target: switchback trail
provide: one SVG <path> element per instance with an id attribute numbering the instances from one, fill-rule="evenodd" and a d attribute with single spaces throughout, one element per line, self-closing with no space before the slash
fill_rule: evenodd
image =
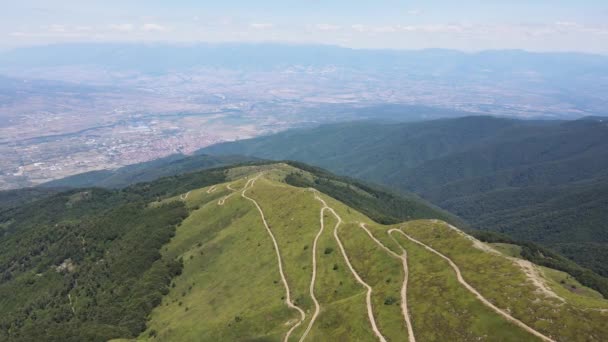
<path id="1" fill-rule="evenodd" d="M 253 203 L 259 212 L 263 223 L 274 245 L 279 269 L 280 276 L 286 292 L 285 301 L 288 307 L 297 310 L 300 314 L 300 320 L 296 324 L 292 326 L 286 334 L 283 340 L 284 342 L 288 341 L 291 334 L 306 318 L 305 312 L 291 301 L 290 289 L 283 270 L 282 260 L 278 244 L 273 233 L 266 220 L 263 211 L 258 203 L 254 199 L 247 196 L 246 191 L 254 186 L 255 182 L 260 175 L 249 180 L 243 189 L 241 194 L 243 198 L 247 199 Z"/>
<path id="2" fill-rule="evenodd" d="M 211 186 L 207 191 L 207 194 L 213 193 L 216 189 L 216 185 Z"/>
<path id="3" fill-rule="evenodd" d="M 224 205 L 225 201 L 234 195 L 237 191 L 237 190 L 231 187 L 232 184 L 230 183 L 226 185 L 226 188 L 232 191 L 230 194 L 225 196 L 218 200 L 217 204 L 220 205 Z M 247 188 L 252 180 L 253 179 L 249 179 L 243 188 L 243 190 L 247 189 Z"/>
<path id="4" fill-rule="evenodd" d="M 408 333 L 408 342 L 415 342 L 415 337 L 412 326 L 407 303 L 407 286 L 409 274 L 407 262 L 407 253 L 405 249 L 400 246 L 402 250 L 402 254 L 400 255 L 396 253 L 387 247 L 372 234 L 370 230 L 366 227 L 364 223 L 360 223 L 360 226 L 370 237 L 373 240 L 383 249 L 390 255 L 395 258 L 400 260 L 402 262 L 404 274 L 404 279 L 402 284 L 401 293 L 401 307 L 405 322 Z M 390 230 L 389 235 L 390 237 Z"/>
<path id="5" fill-rule="evenodd" d="M 513 317 L 503 310 L 497 307 L 480 294 L 477 290 L 465 281 L 458 266 L 449 258 L 431 247 L 415 239 L 408 235 L 400 229 L 393 229 L 388 233 L 394 232 L 398 232 L 411 241 L 423 247 L 429 251 L 437 255 L 446 260 L 456 273 L 458 282 L 465 287 L 468 291 L 472 293 L 485 305 L 506 319 L 528 332 L 545 341 L 551 342 L 555 342 L 553 339 L 535 330 L 519 320 Z"/>
<path id="6" fill-rule="evenodd" d="M 324 211 L 328 208 L 324 207 L 320 211 L 320 228 L 313 242 L 312 255 L 312 274 L 310 286 L 309 291 L 311 297 L 315 305 L 315 310 L 307 327 L 305 331 L 302 335 L 299 341 L 302 342 L 306 338 L 318 316 L 320 311 L 320 305 L 314 293 L 314 289 L 316 278 L 316 273 L 317 267 L 316 256 L 317 244 L 318 240 L 323 232 L 324 228 Z"/>
<path id="7" fill-rule="evenodd" d="M 190 193 L 190 192 L 189 190 L 186 194 L 182 194 L 180 195 L 180 199 L 184 201 L 186 200 Z"/>
<path id="8" fill-rule="evenodd" d="M 334 236 L 343 256 L 348 267 L 355 278 L 360 284 L 366 288 L 366 305 L 368 314 L 368 318 L 372 327 L 374 333 L 381 342 L 386 342 L 385 338 L 381 333 L 377 326 L 373 313 L 373 309 L 371 299 L 372 291 L 372 287 L 367 284 L 359 275 L 354 268 L 350 262 L 345 249 L 338 235 L 338 231 L 339 227 L 343 221 L 340 216 L 336 213 L 334 209 L 328 206 L 326 202 L 320 197 L 315 189 L 311 189 L 315 194 L 315 198 L 323 204 L 323 208 L 331 212 L 335 216 L 338 221 L 334 228 Z"/>

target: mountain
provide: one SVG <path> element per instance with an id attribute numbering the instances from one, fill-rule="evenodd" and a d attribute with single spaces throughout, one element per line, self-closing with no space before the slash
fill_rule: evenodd
<path id="1" fill-rule="evenodd" d="M 529 240 L 541 243 L 566 255 L 577 262 L 608 277 L 608 213 L 605 209 L 608 203 L 608 123 L 600 118 L 585 118 L 573 121 L 527 121 L 480 116 L 410 123 L 389 123 L 361 122 L 327 125 L 312 129 L 293 130 L 265 137 L 222 144 L 203 149 L 204 154 L 243 154 L 269 159 L 292 159 L 323 167 L 337 173 L 364 179 L 403 191 L 413 191 L 435 204 L 463 218 L 475 229 L 502 232 L 520 240 Z"/>
<path id="2" fill-rule="evenodd" d="M 544 77 L 548 76 L 555 80 L 564 81 L 565 76 L 590 76 L 593 72 L 597 76 L 608 74 L 608 60 L 605 56 L 580 53 L 537 53 L 520 50 L 492 50 L 473 53 L 444 49 L 405 50 L 355 49 L 328 45 L 265 43 L 213 43 L 181 44 L 153 43 L 144 44 L 130 43 L 70 43 L 18 48 L 0 53 L 0 60 L 4 69 L 15 68 L 31 68 L 93 65 L 106 67 L 112 70 L 132 70 L 150 73 L 162 73 L 171 70 L 186 70 L 199 67 L 252 70 L 266 70 L 295 65 L 313 67 L 341 66 L 358 69 L 393 70 L 408 70 L 415 75 L 436 73 L 453 77 L 463 76 L 471 79 L 481 69 L 487 74 L 514 74 L 532 70 Z"/>
<path id="3" fill-rule="evenodd" d="M 80 189 L 61 193 L 14 208 L 11 213 L 0 216 L 3 234 L 0 240 L 0 307 L 0 340 L 99 341 L 114 339 L 219 341 L 224 340 L 360 340 L 451 340 L 556 341 L 601 340 L 607 333 L 608 303 L 599 293 L 584 286 L 565 273 L 538 266 L 519 258 L 524 249 L 507 243 L 486 244 L 460 231 L 453 217 L 414 198 L 405 199 L 376 188 L 298 163 L 262 163 L 254 165 L 218 168 L 161 179 L 114 190 Z M 374 215 L 388 224 L 370 219 Z"/>

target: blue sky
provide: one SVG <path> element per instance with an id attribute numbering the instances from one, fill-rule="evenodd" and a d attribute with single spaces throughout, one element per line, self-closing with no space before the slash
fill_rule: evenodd
<path id="1" fill-rule="evenodd" d="M 490 49 L 523 49 L 537 51 L 578 51 L 608 54 L 608 1 L 590 0 L 571 1 L 555 0 L 476 0 L 445 1 L 347 0 L 257 0 L 182 1 L 140 0 L 77 1 L 73 0 L 21 0 L 6 2 L 0 14 L 0 48 L 66 42 L 99 41 L 152 41 L 173 42 L 274 41 L 296 43 L 314 43 L 333 44 L 357 48 L 388 48 L 399 49 L 450 48 L 471 51 Z"/>

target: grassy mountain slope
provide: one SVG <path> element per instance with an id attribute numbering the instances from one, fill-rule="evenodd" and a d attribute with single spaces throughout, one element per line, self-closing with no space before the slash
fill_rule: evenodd
<path id="1" fill-rule="evenodd" d="M 172 281 L 169 292 L 151 314 L 148 328 L 138 338 L 142 340 L 283 340 L 288 333 L 292 342 L 303 338 L 316 341 L 352 340 L 373 341 L 381 337 L 387 340 L 403 340 L 412 334 L 419 340 L 472 340 L 535 341 L 541 335 L 558 341 L 600 339 L 608 332 L 603 322 L 608 316 L 608 302 L 592 292 L 575 292 L 554 280 L 565 275 L 546 274 L 539 268 L 520 259 L 511 258 L 437 220 L 415 220 L 405 224 L 381 225 L 340 201 L 306 187 L 295 187 L 287 184 L 286 178 L 295 174 L 314 183 L 315 175 L 287 164 L 238 167 L 227 172 L 227 182 L 194 190 L 162 201 L 155 205 L 182 202 L 190 209 L 190 214 L 176 230 L 176 235 L 162 251 L 163 258 L 183 260 L 183 272 Z M 436 250 L 453 261 L 466 283 L 491 304 L 484 303 L 479 297 L 458 280 L 457 274 L 447 260 L 407 237 L 403 233 Z M 402 293 L 405 276 L 402 251 L 407 249 L 408 284 L 406 297 Z M 403 313 L 404 306 L 408 309 L 409 325 Z M 358 194 L 365 196 L 365 190 L 358 188 Z M 286 304 L 288 295 L 294 308 Z M 311 287 L 313 270 L 317 274 Z M 283 282 L 279 262 L 285 277 Z"/>
<path id="2" fill-rule="evenodd" d="M 453 218 L 415 198 L 403 199 L 378 189 L 304 165 L 280 163 L 227 167 L 168 177 L 118 190 L 82 189 L 60 193 L 1 213 L 3 232 L 0 241 L 0 297 L 3 315 L 0 319 L 0 340 L 99 341 L 114 339 L 215 341 L 220 340 L 283 340 L 288 332 L 291 340 L 402 340 L 409 336 L 422 340 L 474 340 L 534 341 L 546 337 L 559 341 L 598 340 L 607 333 L 608 302 L 599 294 L 576 283 L 568 275 L 501 254 L 433 217 Z M 390 225 L 379 224 L 355 208 L 369 212 Z M 446 257 L 457 266 L 461 279 Z M 403 294 L 406 273 L 408 281 Z"/>
<path id="3" fill-rule="evenodd" d="M 533 240 L 559 250 L 579 263 L 607 276 L 608 237 L 607 232 L 608 213 L 605 209 L 608 202 L 608 125 L 603 118 L 590 118 L 568 122 L 521 121 L 486 117 L 468 117 L 415 123 L 391 124 L 364 122 L 328 125 L 313 129 L 290 131 L 266 137 L 213 146 L 202 151 L 206 153 L 246 154 L 269 159 L 292 159 L 321 166 L 335 172 L 372 181 L 403 191 L 414 191 L 435 204 L 463 218 L 475 228 L 503 232 L 521 240 Z"/>
<path id="4" fill-rule="evenodd" d="M 168 290 L 171 278 L 181 271 L 182 260 L 160 254 L 161 248 L 175 232 L 175 227 L 193 208 L 184 207 L 180 202 L 165 203 L 164 199 L 207 186 L 225 182 L 227 178 L 244 177 L 248 174 L 227 166 L 214 169 L 161 178 L 152 182 L 135 184 L 121 189 L 107 190 L 96 188 L 88 188 L 59 192 L 42 188 L 42 195 L 32 189 L 15 190 L 7 200 L 12 204 L 0 211 L 0 303 L 3 315 L 0 319 L 0 340 L 25 341 L 37 340 L 74 341 L 90 340 L 101 341 L 111 338 L 135 336 L 145 327 L 146 316 Z M 349 179 L 332 175 L 325 171 L 298 164 L 310 170 L 307 175 L 315 174 L 312 186 L 318 186 L 314 179 L 321 180 L 326 191 L 363 208 L 377 220 L 395 222 L 405 218 L 440 218 L 457 223 L 457 219 L 415 197 L 403 198 L 377 188 Z M 380 203 L 385 200 L 394 203 L 386 210 Z M 304 171 L 294 172 L 292 176 L 303 175 Z M 198 192 L 192 191 L 189 196 L 194 199 Z"/>

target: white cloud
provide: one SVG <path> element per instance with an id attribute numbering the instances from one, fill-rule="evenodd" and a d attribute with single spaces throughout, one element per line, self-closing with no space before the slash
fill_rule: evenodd
<path id="1" fill-rule="evenodd" d="M 351 26 L 352 29 L 359 32 L 365 32 L 369 31 L 369 27 L 365 25 L 359 24 L 355 24 Z"/>
<path id="2" fill-rule="evenodd" d="M 55 24 L 48 26 L 44 26 L 43 29 L 45 29 L 49 32 L 54 33 L 63 33 L 67 32 L 68 28 L 64 25 Z"/>
<path id="3" fill-rule="evenodd" d="M 383 26 L 375 27 L 371 30 L 375 33 L 392 33 L 397 32 L 400 28 L 400 26 L 396 25 L 398 26 Z"/>
<path id="4" fill-rule="evenodd" d="M 77 26 L 74 28 L 76 31 L 83 32 L 89 32 L 93 30 L 94 29 L 90 26 Z"/>
<path id="5" fill-rule="evenodd" d="M 336 31 L 341 29 L 341 26 L 329 24 L 319 24 L 315 25 L 315 28 L 320 31 Z"/>
<path id="6" fill-rule="evenodd" d="M 275 26 L 273 24 L 269 23 L 252 23 L 250 26 L 251 28 L 259 30 L 271 29 Z"/>
<path id="7" fill-rule="evenodd" d="M 113 24 L 109 25 L 109 29 L 112 31 L 123 32 L 129 32 L 134 30 L 135 28 L 133 24 L 124 23 L 122 24 Z"/>
<path id="8" fill-rule="evenodd" d="M 151 23 L 147 23 L 143 25 L 142 24 L 141 28 L 143 31 L 150 32 L 163 32 L 168 31 L 168 28 L 164 26 L 157 24 Z"/>

